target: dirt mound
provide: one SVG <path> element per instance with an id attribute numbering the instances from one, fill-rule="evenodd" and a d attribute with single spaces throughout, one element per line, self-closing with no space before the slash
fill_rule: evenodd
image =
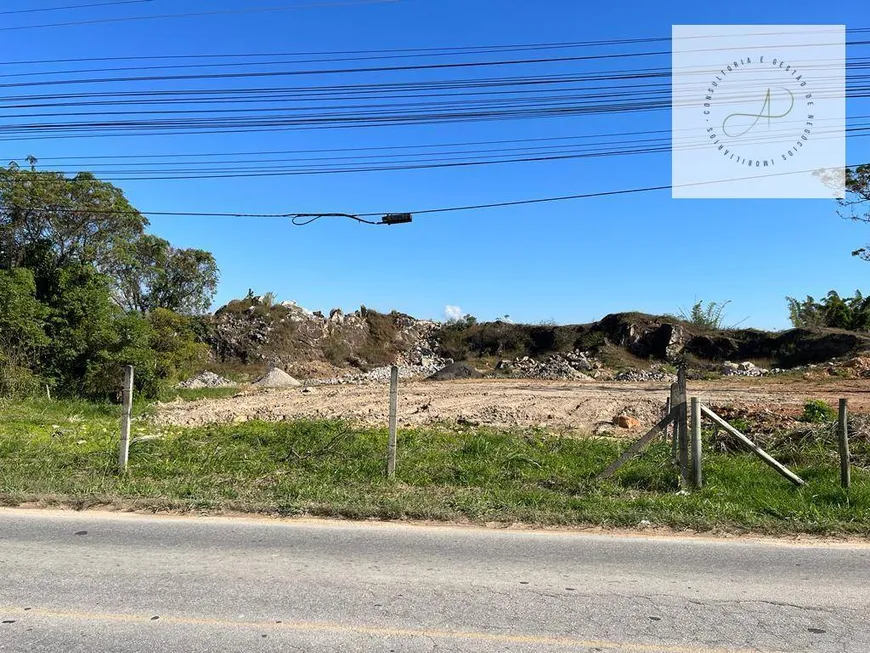
<path id="1" fill-rule="evenodd" d="M 268 298 L 251 296 L 244 299 L 234 300 L 217 310 L 214 315 L 203 318 L 203 339 L 210 347 L 215 360 L 221 363 L 252 365 L 273 364 L 286 370 L 294 370 L 297 364 L 328 364 L 337 369 L 357 368 L 362 370 L 399 363 L 424 366 L 427 359 L 435 355 L 433 334 L 439 326 L 430 320 L 419 320 L 398 312 L 383 313 L 364 307 L 347 314 L 335 308 L 327 316 L 318 311 L 310 311 L 292 302 L 275 303 Z"/>
<path id="2" fill-rule="evenodd" d="M 194 389 L 211 388 L 232 387 L 234 383 L 210 371 L 204 371 L 178 384 L 176 388 L 183 389 Z"/>
<path id="3" fill-rule="evenodd" d="M 461 362 L 455 362 L 444 367 L 428 378 L 429 380 L 442 381 L 462 379 L 473 379 L 482 378 L 483 375 L 469 364 Z"/>
<path id="4" fill-rule="evenodd" d="M 276 388 L 299 387 L 303 384 L 279 368 L 272 368 L 263 376 L 253 383 L 254 386 L 264 388 Z"/>

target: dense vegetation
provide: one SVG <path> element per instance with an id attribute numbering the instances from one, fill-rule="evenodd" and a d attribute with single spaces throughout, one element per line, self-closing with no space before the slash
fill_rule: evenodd
<path id="1" fill-rule="evenodd" d="M 37 171 L 32 160 L 30 169 L 12 165 L 0 171 L 0 395 L 29 395 L 52 387 L 57 394 L 112 398 L 119 389 L 122 365 L 135 364 L 137 390 L 146 396 L 155 397 L 163 384 L 171 382 L 202 362 L 208 348 L 196 343 L 192 315 L 207 309 L 217 286 L 218 270 L 211 254 L 197 249 L 174 249 L 167 241 L 144 233 L 149 221 L 131 205 L 119 189 L 84 172 L 70 179 L 59 173 Z"/>
<path id="2" fill-rule="evenodd" d="M 864 297 L 860 291 L 856 291 L 853 297 L 841 297 L 836 291 L 832 290 L 821 301 L 817 301 L 811 296 L 807 296 L 805 300 L 801 301 L 791 297 L 787 298 L 790 320 L 794 326 L 808 328 L 827 327 L 844 329 L 856 331 L 870 331 L 870 297 Z"/>

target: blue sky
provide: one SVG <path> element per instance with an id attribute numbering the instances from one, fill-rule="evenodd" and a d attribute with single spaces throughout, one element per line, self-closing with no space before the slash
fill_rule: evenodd
<path id="1" fill-rule="evenodd" d="M 802 200 L 671 200 L 669 191 L 549 204 L 419 216 L 412 225 L 374 228 L 341 220 L 323 220 L 301 229 L 284 220 L 174 217 L 153 217 L 151 230 L 180 246 L 206 248 L 216 255 L 223 274 L 216 305 L 246 293 L 271 291 L 312 309 L 371 307 L 441 319 L 448 304 L 488 320 L 508 313 L 516 321 L 588 322 L 613 311 L 675 312 L 695 299 L 730 300 L 729 319 L 764 328 L 788 327 L 785 296 L 865 289 L 870 267 L 849 254 L 870 239 L 870 226 L 839 219 L 834 202 Z M 585 3 L 578 0 L 415 0 L 360 4 L 305 0 L 199 0 L 154 0 L 144 3 L 0 16 L 3 58 L 7 60 L 200 54 L 319 52 L 565 42 L 669 36 L 672 24 L 826 23 L 860 27 L 863 2 L 793 3 L 786 12 L 774 3 L 737 0 L 726 3 L 670 2 Z M 141 210 L 257 213 L 406 211 L 669 184 L 670 155 L 656 154 L 470 167 L 311 176 L 117 182 Z M 49 169 L 51 157 L 345 148 L 557 137 L 670 129 L 669 111 L 376 128 L 98 138 L 7 140 L 0 144 L 6 160 L 33 154 Z M 584 61 L 522 66 L 512 71 L 437 71 L 357 74 L 352 82 L 461 79 L 503 74 L 559 74 L 592 69 Z M 8 27 L 115 18 L 273 6 L 294 6 L 297 10 L 3 30 Z M 71 0 L 6 0 L 3 11 L 77 4 Z M 870 160 L 864 138 L 848 142 L 848 162 Z M 61 64 L 4 67 L 5 73 L 58 70 Z M 333 77 L 311 76 L 282 84 L 329 84 Z M 851 116 L 868 113 L 858 99 L 847 106 Z M 97 88 L 108 94 L 135 86 L 120 83 Z M 647 64 L 669 66 L 669 56 L 658 56 Z M 864 56 L 868 46 L 854 46 L 849 56 Z M 168 88 L 160 80 L 142 88 Z M 95 85 L 81 84 L 75 90 L 95 90 Z M 241 81 L 251 87 L 272 82 Z"/>

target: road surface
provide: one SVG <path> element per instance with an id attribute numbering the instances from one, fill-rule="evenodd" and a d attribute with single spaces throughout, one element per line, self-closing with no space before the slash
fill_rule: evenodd
<path id="1" fill-rule="evenodd" d="M 0 510 L 0 651 L 80 652 L 355 651 L 413 652 L 462 651 L 705 653 L 739 651 L 870 652 L 870 547 L 854 544 L 797 545 L 771 542 L 551 533 L 364 523 L 156 517 L 117 514 Z"/>

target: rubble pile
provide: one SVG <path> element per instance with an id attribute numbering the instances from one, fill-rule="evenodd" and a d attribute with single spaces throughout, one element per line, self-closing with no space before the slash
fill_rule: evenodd
<path id="1" fill-rule="evenodd" d="M 204 371 L 180 383 L 176 387 L 179 389 L 195 389 L 212 388 L 231 387 L 236 384 L 210 371 Z"/>
<path id="2" fill-rule="evenodd" d="M 614 380 L 618 381 L 627 382 L 665 381 L 671 383 L 676 382 L 677 378 L 676 375 L 655 366 L 648 370 L 628 369 L 620 372 L 615 375 Z"/>
<path id="3" fill-rule="evenodd" d="M 748 361 L 737 364 L 729 361 L 722 364 L 721 373 L 724 376 L 762 377 L 770 374 L 771 370 L 760 368 Z"/>
<path id="4" fill-rule="evenodd" d="M 251 296 L 242 300 L 235 300 L 222 307 L 206 321 L 207 330 L 206 342 L 210 345 L 212 356 L 220 362 L 235 361 L 245 364 L 270 363 L 287 370 L 300 363 L 324 362 L 338 367 L 353 366 L 365 369 L 393 358 L 398 365 L 436 369 L 444 363 L 437 356 L 437 333 L 440 327 L 438 323 L 428 320 L 419 320 L 399 312 L 382 313 L 363 307 L 349 314 L 335 308 L 326 315 L 319 311 L 311 311 L 293 302 L 274 303 L 262 296 Z"/>
<path id="5" fill-rule="evenodd" d="M 308 382 L 312 385 L 361 385 L 375 383 L 390 383 L 391 366 L 381 366 L 365 372 L 357 372 L 345 374 L 337 377 L 322 379 L 313 379 Z M 451 361 L 438 358 L 434 358 L 420 365 L 398 365 L 400 379 L 426 378 L 434 374 L 444 367 L 444 365 Z"/>
<path id="6" fill-rule="evenodd" d="M 517 358 L 511 361 L 502 359 L 496 366 L 496 371 L 502 375 L 517 378 L 555 380 L 591 380 L 603 366 L 586 352 L 576 350 L 563 354 L 553 354 L 540 361 L 528 356 Z"/>

